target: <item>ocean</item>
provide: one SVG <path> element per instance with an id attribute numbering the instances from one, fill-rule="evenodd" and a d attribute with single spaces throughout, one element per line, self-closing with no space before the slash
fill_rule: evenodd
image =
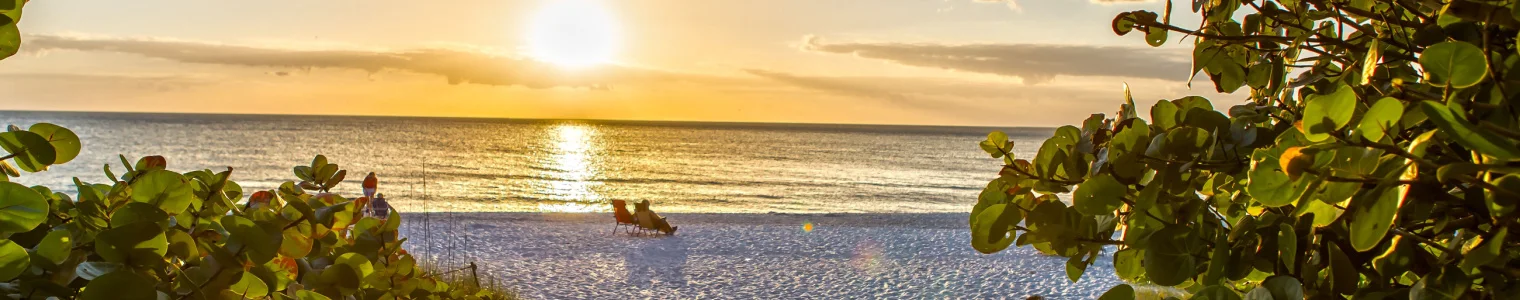
<path id="1" fill-rule="evenodd" d="M 89 182 L 106 182 L 102 167 L 109 163 L 118 174 L 124 171 L 116 155 L 123 154 L 130 159 L 148 155 L 167 156 L 171 170 L 234 169 L 232 177 L 248 191 L 271 189 L 295 177 L 291 170 L 321 153 L 350 172 L 347 180 L 338 190 L 347 195 L 358 195 L 358 181 L 368 172 L 378 173 L 382 193 L 404 212 L 441 211 L 583 212 L 608 210 L 607 199 L 650 200 L 660 211 L 695 213 L 924 213 L 969 211 L 983 185 L 995 176 L 1001 162 L 984 154 L 976 145 L 991 130 L 1004 130 L 1015 142 L 1017 155 L 1029 158 L 1054 129 L 852 125 L 486 119 L 385 117 L 43 112 L 0 112 L 7 123 L 24 126 L 43 121 L 68 127 L 80 136 L 84 149 L 77 159 L 42 173 L 24 174 L 16 182 L 71 190 L 73 177 Z"/>

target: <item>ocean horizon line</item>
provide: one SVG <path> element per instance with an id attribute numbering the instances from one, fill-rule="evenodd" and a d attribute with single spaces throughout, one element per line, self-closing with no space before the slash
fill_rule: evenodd
<path id="1" fill-rule="evenodd" d="M 540 122 L 578 122 L 625 125 L 715 125 L 719 127 L 736 126 L 773 126 L 784 127 L 788 126 L 863 127 L 889 127 L 957 129 L 1006 130 L 1054 130 L 1058 126 L 1000 125 L 949 125 L 925 124 L 852 123 L 753 121 L 671 120 L 627 119 L 565 118 L 528 118 L 506 117 L 462 116 L 393 115 L 347 114 L 293 114 L 259 113 L 205 112 L 156 112 L 134 111 L 32 110 L 0 109 L 0 113 L 30 113 L 86 115 L 91 114 L 156 116 L 224 116 L 257 118 L 262 117 L 286 117 L 299 118 L 322 117 L 418 120 L 492 121 L 531 123 Z"/>

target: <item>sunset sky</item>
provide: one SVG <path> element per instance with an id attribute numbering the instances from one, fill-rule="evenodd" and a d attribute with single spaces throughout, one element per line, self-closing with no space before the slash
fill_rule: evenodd
<path id="1" fill-rule="evenodd" d="M 1205 78 L 1187 88 L 1190 43 L 1174 35 L 1167 47 L 1151 48 L 1138 36 L 1115 36 L 1109 26 L 1115 13 L 1139 9 L 1162 10 L 1161 2 L 940 0 L 894 1 L 455 0 L 442 5 L 416 1 L 370 0 L 181 1 L 45 0 L 28 3 L 20 26 L 25 36 L 21 54 L 0 63 L 0 110 L 39 110 L 286 114 L 386 115 L 479 117 L 1026 126 L 1047 126 L 1079 122 L 1089 113 L 1112 112 L 1122 100 L 1122 84 L 1128 82 L 1142 103 L 1194 94 L 1211 97 L 1218 107 L 1240 101 L 1241 96 L 1217 95 Z M 1178 17 L 1174 23 L 1196 25 L 1196 19 Z"/>

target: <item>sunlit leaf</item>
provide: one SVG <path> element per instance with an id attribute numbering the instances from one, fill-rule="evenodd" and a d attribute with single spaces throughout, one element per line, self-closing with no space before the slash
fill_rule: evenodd
<path id="1" fill-rule="evenodd" d="M 1369 141 L 1381 141 L 1389 130 L 1395 130 L 1398 122 L 1404 113 L 1404 106 L 1401 100 L 1389 97 L 1385 97 L 1374 103 L 1362 117 L 1362 119 L 1357 127 L 1361 134 Z"/>
<path id="2" fill-rule="evenodd" d="M 1311 96 L 1307 101 L 1302 122 L 1304 134 L 1309 141 L 1316 142 L 1325 140 L 1330 138 L 1330 133 L 1338 131 L 1349 123 L 1354 115 L 1357 98 L 1355 90 L 1351 86 L 1341 85 L 1333 93 Z"/>
<path id="3" fill-rule="evenodd" d="M 1449 85 L 1456 88 L 1465 88 L 1475 85 L 1483 80 L 1488 73 L 1488 65 L 1482 49 L 1472 44 L 1461 41 L 1447 41 L 1427 47 L 1419 59 L 1420 65 L 1427 73 L 1432 83 L 1439 85 Z"/>
<path id="4" fill-rule="evenodd" d="M 0 232 L 23 232 L 30 231 L 46 220 L 49 209 L 49 205 L 44 197 L 36 191 L 19 184 L 8 182 L 0 182 Z"/>
<path id="5" fill-rule="evenodd" d="M 0 240 L 0 281 L 8 281 L 19 275 L 28 268 L 31 262 L 30 258 L 26 250 L 11 240 Z"/>

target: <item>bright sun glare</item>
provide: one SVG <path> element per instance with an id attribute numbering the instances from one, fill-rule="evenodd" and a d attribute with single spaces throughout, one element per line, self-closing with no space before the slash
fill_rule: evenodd
<path id="1" fill-rule="evenodd" d="M 533 58 L 567 68 L 578 69 L 610 62 L 616 54 L 620 40 L 618 24 L 603 0 L 545 0 L 547 1 L 533 17 L 528 37 L 529 53 Z"/>

